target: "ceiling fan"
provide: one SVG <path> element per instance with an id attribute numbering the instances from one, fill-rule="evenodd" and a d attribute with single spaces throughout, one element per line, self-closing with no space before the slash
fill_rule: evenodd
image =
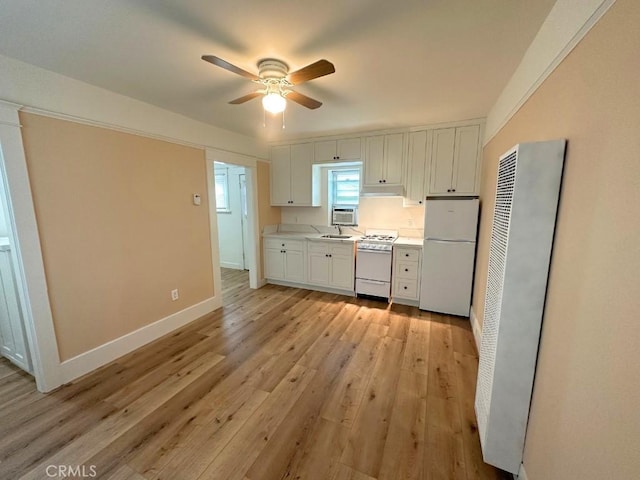
<path id="1" fill-rule="evenodd" d="M 272 113 L 279 113 L 285 111 L 287 98 L 309 109 L 315 109 L 320 107 L 322 103 L 312 98 L 291 90 L 290 87 L 336 72 L 332 62 L 322 59 L 290 74 L 288 64 L 279 60 L 269 58 L 258 61 L 258 75 L 246 71 L 216 56 L 203 54 L 202 59 L 212 64 L 249 79 L 263 87 L 261 89 L 230 101 L 229 104 L 241 104 L 261 96 L 264 109 Z"/>

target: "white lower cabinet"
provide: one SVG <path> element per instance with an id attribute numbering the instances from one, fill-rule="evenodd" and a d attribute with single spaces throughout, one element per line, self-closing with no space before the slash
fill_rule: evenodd
<path id="1" fill-rule="evenodd" d="M 332 290 L 340 290 L 345 292 L 354 292 L 355 256 L 355 243 L 332 240 L 317 240 L 295 239 L 272 236 L 264 239 L 264 258 L 265 278 L 269 280 L 284 281 L 306 285 L 313 289 L 314 286 Z"/>
<path id="2" fill-rule="evenodd" d="M 330 241 L 309 241 L 308 248 L 308 280 L 309 284 L 344 290 L 354 291 L 354 267 L 355 263 L 354 246 L 353 242 L 345 243 L 341 243 L 329 240 Z"/>
<path id="3" fill-rule="evenodd" d="M 264 242 L 264 259 L 265 277 L 269 279 L 282 280 L 301 283 L 305 283 L 305 272 L 304 268 L 305 262 L 305 240 L 292 240 L 284 238 L 267 238 Z"/>
<path id="4" fill-rule="evenodd" d="M 392 282 L 392 291 L 393 301 L 397 303 L 417 306 L 419 301 L 421 262 L 421 246 L 394 246 L 393 253 Z"/>

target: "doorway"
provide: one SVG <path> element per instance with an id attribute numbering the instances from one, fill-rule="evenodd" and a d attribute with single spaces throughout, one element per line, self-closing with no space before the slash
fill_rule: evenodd
<path id="1" fill-rule="evenodd" d="M 248 261 L 247 234 L 248 209 L 246 199 L 246 175 L 244 167 L 217 162 L 214 166 L 216 206 L 218 233 L 218 244 L 220 255 L 220 266 L 225 268 L 249 271 Z"/>
<path id="2" fill-rule="evenodd" d="M 207 150 L 207 162 L 209 174 L 210 221 L 212 229 L 212 252 L 215 265 L 221 265 L 214 273 L 214 287 L 216 296 L 220 295 L 221 304 L 228 304 L 236 298 L 242 298 L 248 288 L 258 288 L 259 237 L 257 195 L 257 159 L 229 152 L 214 150 Z"/>

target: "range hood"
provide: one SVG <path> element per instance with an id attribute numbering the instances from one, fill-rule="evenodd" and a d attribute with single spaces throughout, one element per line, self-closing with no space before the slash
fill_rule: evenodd
<path id="1" fill-rule="evenodd" d="M 403 185 L 386 185 L 382 184 L 380 185 L 363 185 L 360 192 L 360 196 L 365 197 L 369 197 L 396 196 L 405 197 L 405 191 Z"/>

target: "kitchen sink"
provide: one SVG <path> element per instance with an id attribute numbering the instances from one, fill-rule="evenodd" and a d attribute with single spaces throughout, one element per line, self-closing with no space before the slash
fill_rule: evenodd
<path id="1" fill-rule="evenodd" d="M 350 235 L 345 235 L 329 234 L 325 234 L 327 235 L 322 235 L 322 238 L 337 239 L 347 239 L 353 237 Z"/>

